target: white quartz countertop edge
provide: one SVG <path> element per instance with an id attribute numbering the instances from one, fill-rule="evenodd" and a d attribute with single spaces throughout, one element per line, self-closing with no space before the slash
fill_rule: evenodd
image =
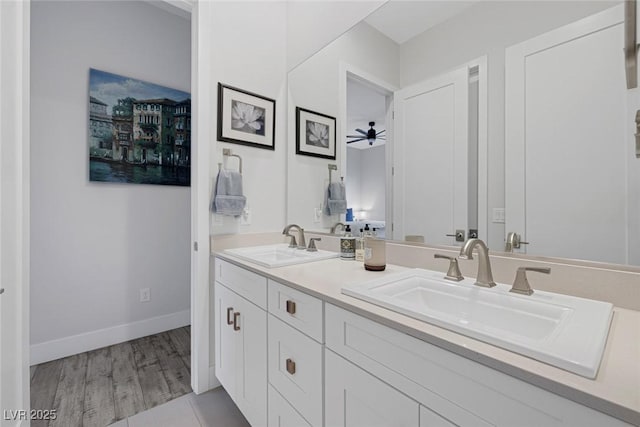
<path id="1" fill-rule="evenodd" d="M 245 261 L 223 252 L 215 252 L 213 255 L 301 291 L 387 326 L 477 362 L 581 404 L 625 421 L 634 425 L 640 425 L 640 312 L 616 307 L 604 354 L 597 377 L 592 380 L 503 349 L 342 294 L 341 289 L 344 284 L 368 280 L 409 269 L 405 267 L 387 264 L 385 272 L 367 272 L 360 262 L 335 259 L 270 269 Z"/>

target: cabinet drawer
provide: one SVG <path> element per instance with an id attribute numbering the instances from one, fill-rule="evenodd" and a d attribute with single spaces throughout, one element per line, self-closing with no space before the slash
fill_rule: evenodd
<path id="1" fill-rule="evenodd" d="M 319 299 L 306 294 L 274 281 L 269 280 L 269 286 L 268 311 L 286 323 L 301 331 L 321 343 L 323 342 L 323 302 Z"/>
<path id="2" fill-rule="evenodd" d="M 269 402 L 268 409 L 268 427 L 312 427 L 279 393 L 271 386 L 269 386 L 268 398 Z"/>
<path id="3" fill-rule="evenodd" d="M 266 302 L 267 300 L 267 279 L 257 274 L 218 258 L 215 258 L 215 276 L 217 281 L 223 284 L 251 302 L 266 310 L 267 306 Z"/>
<path id="4" fill-rule="evenodd" d="M 323 361 L 322 356 L 322 346 L 305 335 L 291 327 L 272 315 L 268 315 L 268 376 L 270 384 L 313 426 L 322 426 Z"/>
<path id="5" fill-rule="evenodd" d="M 401 391 L 455 425 L 483 426 L 542 425 L 548 426 L 571 425 L 591 426 L 612 425 L 625 425 L 621 421 L 460 356 L 398 331 L 332 305 L 326 303 L 326 346 L 377 377 Z"/>

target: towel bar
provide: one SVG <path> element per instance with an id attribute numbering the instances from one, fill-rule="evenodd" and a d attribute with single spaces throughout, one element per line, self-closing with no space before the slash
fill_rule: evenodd
<path id="1" fill-rule="evenodd" d="M 225 148 L 224 150 L 223 148 L 223 156 L 230 157 L 234 157 L 238 158 L 239 162 L 239 173 L 242 174 L 242 159 L 239 155 L 235 154 L 232 153 L 231 149 L 229 149 Z M 220 166 L 222 164 L 219 164 L 219 168 Z"/>

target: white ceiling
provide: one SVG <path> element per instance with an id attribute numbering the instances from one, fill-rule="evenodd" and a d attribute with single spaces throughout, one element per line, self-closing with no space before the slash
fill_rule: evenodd
<path id="1" fill-rule="evenodd" d="M 367 23 L 397 43 L 402 44 L 430 28 L 448 20 L 481 0 L 460 1 L 454 0 L 445 1 L 441 0 L 391 0 L 375 11 L 365 19 Z"/>

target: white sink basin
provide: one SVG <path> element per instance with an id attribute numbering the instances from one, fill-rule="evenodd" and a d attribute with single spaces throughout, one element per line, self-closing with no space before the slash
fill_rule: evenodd
<path id="1" fill-rule="evenodd" d="M 508 292 L 511 286 L 499 284 L 489 289 L 473 285 L 474 280 L 466 279 L 460 282 L 452 282 L 443 279 L 443 273 L 426 270 L 414 269 L 368 282 L 342 287 L 342 293 L 512 351 L 589 378 L 595 378 L 603 354 L 614 307 L 609 303 L 539 291 L 529 297 Z"/>
<path id="2" fill-rule="evenodd" d="M 224 250 L 225 252 L 247 261 L 252 262 L 270 268 L 292 265 L 339 257 L 339 253 L 322 250 L 311 252 L 294 248 L 289 248 L 287 244 L 272 245 L 248 247 Z"/>

